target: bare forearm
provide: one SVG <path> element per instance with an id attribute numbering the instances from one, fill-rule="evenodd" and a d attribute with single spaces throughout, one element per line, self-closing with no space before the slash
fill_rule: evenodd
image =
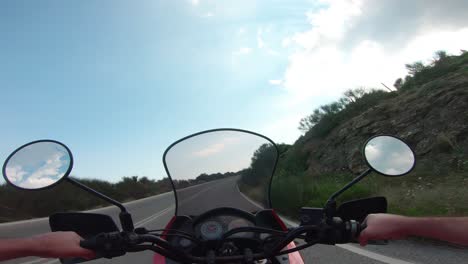
<path id="1" fill-rule="evenodd" d="M 408 217 L 405 222 L 405 230 L 407 234 L 411 236 L 415 236 L 431 238 L 445 241 L 457 244 L 468 246 L 468 217 Z"/>
<path id="2" fill-rule="evenodd" d="M 0 261 L 22 257 L 31 256 L 36 256 L 40 254 L 38 251 L 39 246 L 37 242 L 33 239 L 29 238 L 25 238 L 23 239 L 12 239 L 0 240 Z"/>

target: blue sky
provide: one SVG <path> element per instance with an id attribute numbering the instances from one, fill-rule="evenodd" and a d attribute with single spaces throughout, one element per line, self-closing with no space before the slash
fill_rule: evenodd
<path id="1" fill-rule="evenodd" d="M 300 135 L 297 126 L 300 119 L 318 106 L 337 98 L 344 90 L 358 86 L 377 87 L 381 81 L 391 85 L 395 79 L 404 75 L 404 63 L 430 58 L 435 50 L 444 49 L 454 53 L 468 46 L 466 17 L 459 10 L 464 10 L 464 1 L 455 1 L 445 9 L 439 8 L 438 20 L 430 27 L 420 18 L 426 15 L 423 2 L 413 7 L 416 15 L 401 18 L 415 23 L 411 32 L 402 24 L 400 30 L 379 31 L 379 21 L 384 20 L 379 7 L 368 1 L 172 1 L 7 1 L 0 1 L 0 90 L 3 98 L 0 108 L 2 123 L 0 146 L 0 159 L 4 160 L 17 146 L 36 139 L 47 138 L 62 141 L 70 147 L 75 157 L 74 175 L 112 180 L 131 175 L 146 175 L 156 179 L 163 176 L 161 157 L 165 148 L 180 137 L 202 130 L 220 127 L 238 127 L 263 133 L 278 142 L 292 143 Z M 394 6 L 396 1 L 383 1 L 382 5 Z M 395 37 L 393 42 L 381 36 Z"/>

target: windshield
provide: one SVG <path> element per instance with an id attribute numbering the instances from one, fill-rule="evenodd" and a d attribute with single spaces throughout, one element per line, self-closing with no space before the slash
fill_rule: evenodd
<path id="1" fill-rule="evenodd" d="M 246 131 L 227 129 L 220 129 L 198 133 L 176 142 L 167 149 L 164 155 L 164 163 L 167 173 L 173 184 L 177 205 L 176 215 L 199 215 L 214 208 L 225 207 L 232 207 L 251 212 L 270 206 L 268 192 L 270 181 L 274 171 L 278 157 L 278 150 L 272 141 L 263 136 Z"/>

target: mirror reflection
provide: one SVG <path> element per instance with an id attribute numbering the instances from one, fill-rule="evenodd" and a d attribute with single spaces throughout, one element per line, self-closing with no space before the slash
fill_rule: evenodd
<path id="1" fill-rule="evenodd" d="M 387 176 L 398 176 L 403 175 L 411 171 L 414 165 L 415 161 L 414 153 L 413 152 L 408 145 L 399 139 L 391 136 L 377 136 L 368 141 L 364 150 L 364 154 L 367 161 L 371 168 L 378 172 Z"/>
<path id="2" fill-rule="evenodd" d="M 5 177 L 8 182 L 18 187 L 25 189 L 40 189 L 51 185 L 57 182 L 65 176 L 71 166 L 71 156 L 65 147 L 55 142 L 47 141 L 41 141 L 23 147 L 7 160 L 3 172 Z"/>

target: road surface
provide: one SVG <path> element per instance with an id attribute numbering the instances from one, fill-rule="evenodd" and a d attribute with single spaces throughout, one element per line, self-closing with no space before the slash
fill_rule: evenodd
<path id="1" fill-rule="evenodd" d="M 354 245 L 333 246 L 317 245 L 302 251 L 305 263 L 361 263 L 366 264 L 374 263 L 378 264 L 385 263 L 399 264 L 418 263 L 428 263 L 432 264 L 441 263 L 468 263 L 468 249 L 449 248 L 445 246 L 423 245 L 412 242 L 398 242 L 385 246 L 371 246 L 364 248 Z M 193 213 L 206 209 L 211 209 L 209 204 L 220 206 L 240 204 L 243 209 L 258 210 L 256 204 L 239 192 L 234 178 L 230 178 L 207 183 L 180 190 L 179 201 L 179 212 Z M 143 226 L 149 229 L 156 229 L 163 228 L 173 215 L 175 210 L 173 193 L 171 192 L 127 203 L 126 207 L 132 214 L 136 227 Z M 35 220 L 21 221 L 12 223 L 0 224 L 0 238 L 25 237 L 50 231 L 48 224 L 48 219 L 33 219 Z M 140 252 L 138 253 L 129 253 L 124 256 L 109 260 L 105 259 L 94 260 L 86 263 L 152 263 L 153 252 Z M 29 257 L 2 262 L 6 264 L 45 264 L 60 263 L 54 259 L 44 259 Z M 114 207 L 101 208 L 92 211 L 109 215 L 118 223 L 118 209 Z"/>

